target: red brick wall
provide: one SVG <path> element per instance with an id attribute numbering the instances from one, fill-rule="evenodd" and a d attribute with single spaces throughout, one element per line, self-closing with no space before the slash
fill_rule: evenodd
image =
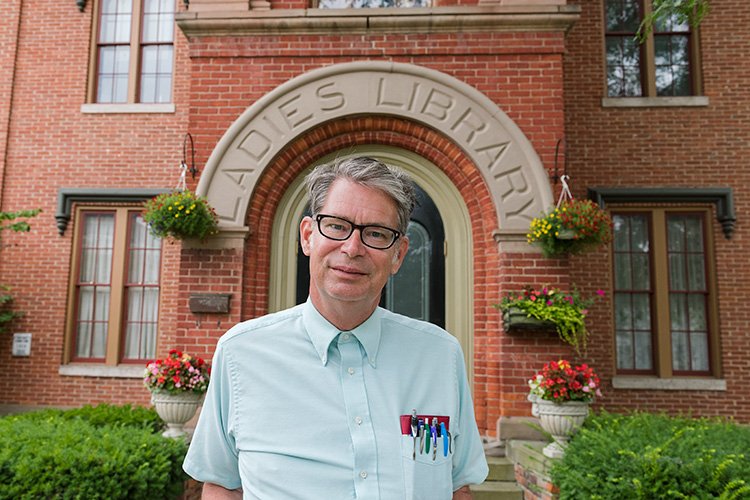
<path id="1" fill-rule="evenodd" d="M 597 369 L 605 382 L 604 406 L 615 409 L 624 406 L 717 414 L 731 413 L 745 420 L 750 416 L 750 401 L 735 398 L 750 367 L 750 341 L 745 332 L 750 310 L 741 292 L 750 279 L 743 216 L 748 211 L 749 61 L 750 40 L 745 34 L 750 10 L 742 0 L 714 0 L 702 34 L 703 74 L 709 108 L 603 109 L 602 2 L 582 1 L 582 18 L 567 36 L 541 33 L 511 33 L 338 36 L 206 37 L 188 41 L 176 31 L 175 114 L 81 114 L 86 93 L 92 1 L 82 14 L 72 1 L 25 0 L 18 25 L 18 0 L 0 6 L 0 139 L 2 176 L 0 210 L 41 207 L 45 211 L 33 221 L 33 233 L 4 235 L 0 255 L 0 282 L 13 286 L 17 308 L 28 313 L 9 331 L 33 333 L 31 358 L 11 358 L 11 335 L 0 333 L 0 368 L 16 376 L 0 397 L 0 404 L 76 405 L 101 401 L 148 403 L 148 395 L 138 380 L 60 376 L 74 220 L 61 237 L 54 222 L 58 187 L 138 187 L 169 188 L 176 185 L 184 133 L 190 131 L 195 141 L 197 166 L 202 169 L 215 145 L 235 119 L 254 102 L 288 80 L 318 67 L 364 59 L 403 62 L 438 70 L 465 82 L 488 96 L 521 128 L 551 173 L 557 140 L 566 135 L 572 188 L 576 196 L 584 196 L 586 186 L 733 186 L 739 219 L 732 240 L 725 240 L 719 228 L 714 227 L 720 302 L 722 363 L 729 388 L 728 393 L 616 391 L 607 386 L 613 373 L 611 302 L 609 294 L 590 309 L 592 340 L 585 360 Z M 587 297 L 600 288 L 609 291 L 609 256 L 605 250 L 584 257 L 550 260 L 524 253 L 499 254 L 491 233 L 497 227 L 492 200 L 478 171 L 448 137 L 414 123 L 393 118 L 368 117 L 326 124 L 296 139 L 265 171 L 250 202 L 247 223 L 251 231 L 245 250 L 182 249 L 180 245 L 165 245 L 160 316 L 160 354 L 174 347 L 210 358 L 217 338 L 233 323 L 263 314 L 267 310 L 270 227 L 283 190 L 313 160 L 342 147 L 365 142 L 398 146 L 425 155 L 455 182 L 471 214 L 474 251 L 475 402 L 481 430 L 493 434 L 498 416 L 529 416 L 525 382 L 545 361 L 573 354 L 550 334 L 503 334 L 499 312 L 491 306 L 502 294 L 528 284 L 577 285 Z M 199 323 L 186 304 L 190 293 L 232 293 L 231 313 L 220 317 L 204 315 Z M 9 72 L 15 58 L 14 26 L 20 26 L 11 111 Z M 279 2 L 275 6 L 302 8 L 297 2 Z"/>
<path id="2" fill-rule="evenodd" d="M 582 17 L 568 34 L 565 67 L 566 138 L 569 150 L 569 169 L 574 196 L 585 196 L 585 188 L 595 186 L 623 187 L 731 187 L 734 191 L 735 212 L 738 218 L 732 239 L 725 238 L 717 221 L 712 219 L 716 260 L 713 264 L 718 277 L 722 369 L 727 385 L 727 392 L 614 390 L 607 385 L 614 372 L 612 306 L 610 293 L 596 304 L 591 315 L 592 339 L 588 359 L 605 381 L 603 405 L 613 409 L 624 407 L 668 412 L 691 411 L 697 415 L 733 415 L 743 422 L 750 420 L 750 402 L 745 381 L 750 370 L 750 336 L 746 333 L 750 319 L 750 306 L 743 296 L 750 278 L 748 259 L 749 244 L 745 216 L 750 208 L 750 140 L 750 58 L 750 39 L 745 28 L 750 20 L 750 6 L 742 0 L 714 0 L 701 28 L 702 72 L 705 94 L 710 101 L 707 107 L 687 107 L 632 109 L 601 108 L 601 99 L 604 95 L 603 10 L 600 2 L 568 2 L 582 4 Z M 585 285 L 589 294 L 598 286 L 610 291 L 610 259 L 603 253 L 593 257 L 570 258 L 570 280 Z"/>
<path id="3" fill-rule="evenodd" d="M 92 0 L 82 14 L 74 1 L 23 0 L 11 114 L 7 121 L 8 81 L 14 48 L 12 39 L 14 18 L 22 2 L 14 0 L 2 3 L 0 74 L 0 139 L 5 126 L 8 133 L 0 206 L 2 212 L 41 207 L 44 211 L 31 221 L 33 229 L 29 234 L 3 234 L 0 256 L 0 283 L 12 286 L 16 309 L 27 313 L 0 336 L 0 366 L 5 373 L 14 374 L 12 383 L 5 384 L 0 404 L 76 405 L 105 401 L 146 403 L 149 396 L 138 380 L 59 377 L 57 373 L 63 358 L 63 334 L 67 303 L 67 292 L 74 220 L 62 236 L 58 234 L 55 218 L 58 187 L 172 188 L 177 184 L 179 163 L 182 157 L 182 139 L 187 130 L 189 111 L 189 64 L 185 37 L 177 30 L 174 92 L 175 114 L 82 114 L 87 86 Z M 32 356 L 28 358 L 11 357 L 12 332 L 32 332 Z M 169 309 L 175 302 L 166 295 L 163 317 L 175 315 Z M 160 330 L 167 333 L 175 325 L 162 323 Z"/>

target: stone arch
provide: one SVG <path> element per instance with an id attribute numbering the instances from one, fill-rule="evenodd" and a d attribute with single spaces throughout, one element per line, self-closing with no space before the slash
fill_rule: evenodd
<path id="1" fill-rule="evenodd" d="M 530 142 L 512 120 L 493 102 L 476 89 L 444 73 L 408 64 L 379 61 L 359 61 L 320 68 L 299 76 L 274 89 L 251 106 L 233 123 L 216 146 L 207 163 L 197 189 L 199 195 L 206 196 L 219 215 L 221 228 L 227 230 L 243 227 L 249 201 L 263 170 L 292 141 L 305 132 L 332 120 L 361 115 L 397 116 L 420 123 L 451 139 L 478 168 L 490 191 L 500 231 L 525 235 L 530 220 L 553 202 L 552 192 L 541 162 Z"/>

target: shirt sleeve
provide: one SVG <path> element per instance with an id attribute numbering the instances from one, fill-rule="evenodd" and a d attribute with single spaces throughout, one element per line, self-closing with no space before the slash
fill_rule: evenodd
<path id="1" fill-rule="evenodd" d="M 183 464 L 184 471 L 198 481 L 213 483 L 231 490 L 241 487 L 238 459 L 238 451 L 236 447 L 233 422 L 236 412 L 233 396 L 231 357 L 226 351 L 226 347 L 220 340 L 212 361 L 210 383 L 196 429 Z"/>
<path id="2" fill-rule="evenodd" d="M 476 423 L 472 399 L 464 362 L 464 358 L 459 345 L 456 362 L 457 385 L 459 401 L 458 417 L 457 427 L 451 432 L 456 434 L 454 444 L 454 453 L 452 471 L 454 491 L 466 485 L 479 484 L 485 480 L 489 471 L 480 435 Z"/>

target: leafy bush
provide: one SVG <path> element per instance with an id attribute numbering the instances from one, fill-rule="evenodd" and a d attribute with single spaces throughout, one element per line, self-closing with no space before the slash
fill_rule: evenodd
<path id="1" fill-rule="evenodd" d="M 100 405 L 65 411 L 49 409 L 43 411 L 11 416 L 0 419 L 0 499 L 36 500 L 101 499 L 173 499 L 182 494 L 184 481 L 188 478 L 180 468 L 187 449 L 183 441 L 164 438 L 159 434 L 161 423 L 155 411 L 141 407 Z"/>
<path id="2" fill-rule="evenodd" d="M 619 415 L 603 412 L 589 418 L 581 429 L 571 440 L 565 456 L 553 465 L 551 473 L 552 482 L 560 488 L 560 500 L 660 500 L 664 499 L 695 500 L 750 500 L 750 428 L 725 421 L 710 419 L 675 418 L 638 412 L 627 415 Z"/>

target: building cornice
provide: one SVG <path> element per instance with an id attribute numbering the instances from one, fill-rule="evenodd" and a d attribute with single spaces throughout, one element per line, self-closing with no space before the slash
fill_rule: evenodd
<path id="1" fill-rule="evenodd" d="M 176 22 L 187 38 L 212 36 L 335 35 L 461 33 L 512 32 L 567 32 L 580 17 L 581 8 L 577 5 L 510 5 L 506 6 L 458 6 L 423 8 L 331 9 L 286 9 L 255 11 L 213 11 L 181 12 L 176 14 Z"/>

